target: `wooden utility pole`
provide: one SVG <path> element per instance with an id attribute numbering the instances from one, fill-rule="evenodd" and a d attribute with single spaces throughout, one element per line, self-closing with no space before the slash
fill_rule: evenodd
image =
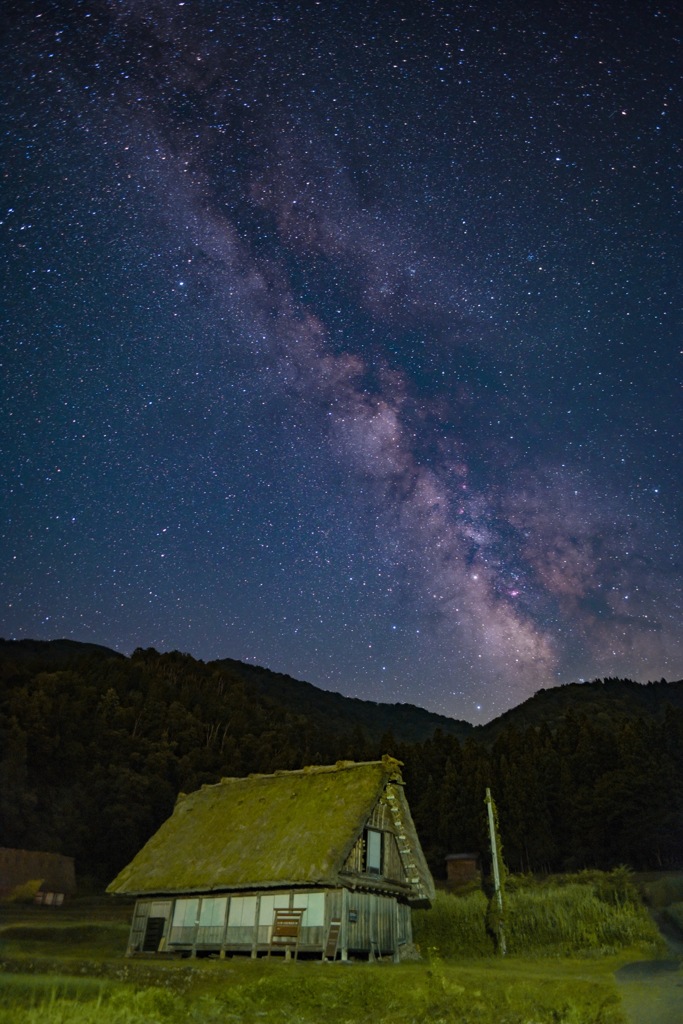
<path id="1" fill-rule="evenodd" d="M 498 944 L 501 955 L 505 955 L 506 947 L 503 924 L 503 901 L 501 881 L 501 867 L 493 800 L 490 790 L 487 786 L 485 801 L 487 806 L 490 844 L 492 859 L 492 868 L 494 884 L 494 898 L 497 904 L 498 912 Z"/>

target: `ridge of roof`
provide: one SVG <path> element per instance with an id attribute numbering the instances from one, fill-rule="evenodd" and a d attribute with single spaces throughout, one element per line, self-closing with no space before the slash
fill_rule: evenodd
<path id="1" fill-rule="evenodd" d="M 404 763 L 388 755 L 384 755 L 381 760 L 358 762 L 347 760 L 338 760 L 334 765 L 312 765 L 297 769 L 280 769 L 270 773 L 251 773 L 246 776 L 225 776 L 215 783 L 204 783 L 200 788 L 189 793 L 181 792 L 177 796 L 176 805 L 186 799 L 195 797 L 200 793 L 210 790 L 215 790 L 222 786 L 234 785 L 238 787 L 245 787 L 247 783 L 263 780 L 271 781 L 277 779 L 290 779 L 294 782 L 294 777 L 308 778 L 317 775 L 336 774 L 342 771 L 362 769 L 381 768 L 388 781 L 404 785 L 400 770 Z"/>
<path id="2" fill-rule="evenodd" d="M 229 776 L 221 778 L 221 782 L 237 781 L 242 783 L 246 779 L 259 779 L 263 778 L 270 779 L 275 777 L 300 775 L 305 776 L 343 771 L 378 766 L 382 766 L 388 773 L 399 772 L 404 763 L 388 755 L 384 755 L 381 759 L 361 762 L 349 760 L 339 760 L 331 765 L 313 765 L 305 766 L 299 769 L 280 769 L 270 773 L 252 773 L 241 777 Z"/>

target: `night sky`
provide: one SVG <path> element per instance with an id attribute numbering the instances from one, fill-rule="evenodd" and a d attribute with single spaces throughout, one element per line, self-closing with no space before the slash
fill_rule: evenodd
<path id="1" fill-rule="evenodd" d="M 130 652 L 138 646 L 249 661 L 355 697 L 416 704 L 473 722 L 489 720 L 544 686 L 614 675 L 643 680 L 683 676 L 681 620 L 680 177 L 681 36 L 673 2 L 322 2 L 170 0 L 29 0 L 9 6 L 2 61 L 2 417 L 0 421 L 0 633 L 7 638 L 74 638 Z"/>

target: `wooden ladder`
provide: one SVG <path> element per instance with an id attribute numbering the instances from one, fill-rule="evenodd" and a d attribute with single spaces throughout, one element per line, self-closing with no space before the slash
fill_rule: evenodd
<path id="1" fill-rule="evenodd" d="M 336 959 L 341 929 L 341 919 L 332 919 L 330 922 L 327 938 L 323 953 L 323 960 L 328 961 Z"/>

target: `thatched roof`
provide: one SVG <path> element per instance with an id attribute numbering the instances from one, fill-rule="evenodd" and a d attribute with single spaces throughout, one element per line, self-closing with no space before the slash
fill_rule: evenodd
<path id="1" fill-rule="evenodd" d="M 228 778 L 179 798 L 172 815 L 107 889 L 111 893 L 127 894 L 197 892 L 321 884 L 339 884 L 343 863 L 384 791 L 389 788 L 400 802 L 411 848 L 415 850 L 420 876 L 420 899 L 434 887 L 416 835 L 402 789 L 399 762 L 386 756 L 382 761 L 361 763 L 339 762 L 335 765 L 240 778 Z"/>

